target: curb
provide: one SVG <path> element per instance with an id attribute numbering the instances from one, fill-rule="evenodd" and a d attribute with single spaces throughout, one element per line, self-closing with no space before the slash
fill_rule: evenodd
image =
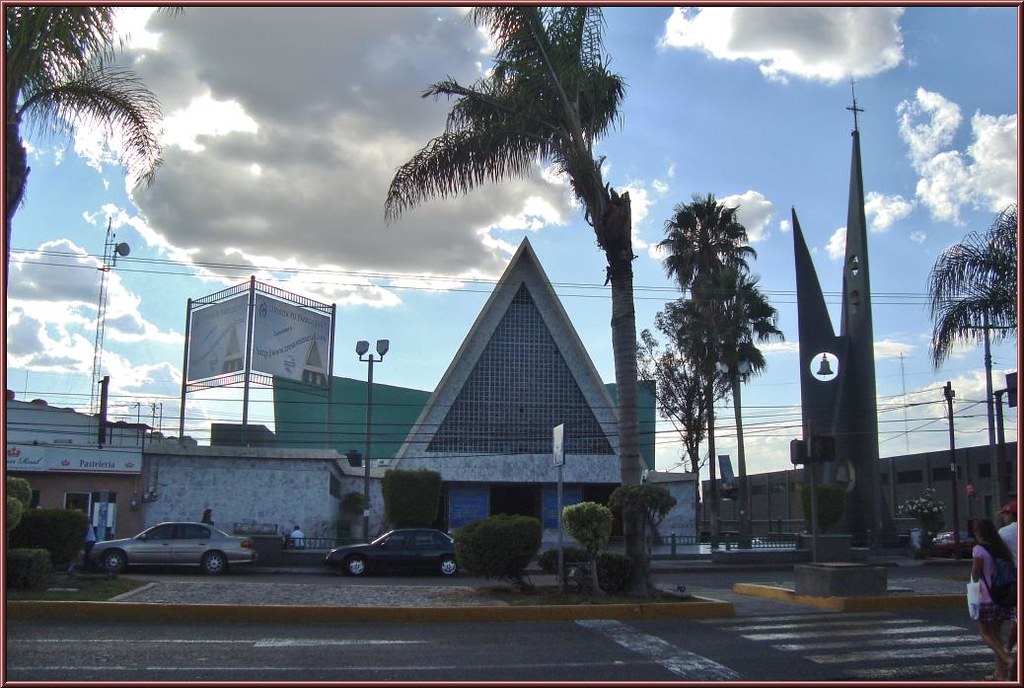
<path id="1" fill-rule="evenodd" d="M 808 605 L 824 609 L 849 612 L 901 610 L 902 609 L 939 609 L 965 606 L 965 594 L 894 595 L 880 596 L 846 597 L 825 597 L 806 595 L 798 595 L 791 589 L 758 584 L 738 583 L 733 585 L 733 591 L 740 594 Z"/>
<path id="2" fill-rule="evenodd" d="M 145 621 L 277 623 L 316 622 L 350 623 L 355 622 L 394 622 L 405 623 L 428 622 L 515 621 L 561 621 L 586 619 L 640 620 L 735 617 L 733 603 L 693 596 L 692 601 L 648 604 L 603 604 L 516 606 L 406 607 L 329 607 L 294 605 L 155 604 L 151 603 L 42 601 L 11 601 L 6 604 L 7 619 L 21 621 L 65 621 L 76 618 L 87 618 L 98 621 Z"/>

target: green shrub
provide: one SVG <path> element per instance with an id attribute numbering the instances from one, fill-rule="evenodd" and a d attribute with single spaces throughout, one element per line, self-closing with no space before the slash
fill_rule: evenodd
<path id="1" fill-rule="evenodd" d="M 624 590 L 628 582 L 632 569 L 632 561 L 627 555 L 606 550 L 598 552 L 596 559 L 598 579 L 599 584 L 604 591 L 610 593 L 616 593 Z"/>
<path id="2" fill-rule="evenodd" d="M 558 548 L 553 548 L 547 550 L 538 556 L 536 560 L 541 569 L 548 574 L 557 575 L 558 555 Z M 563 563 L 588 561 L 588 554 L 585 549 L 575 546 L 563 546 Z"/>
<path id="3" fill-rule="evenodd" d="M 385 472 L 382 481 L 382 490 L 386 520 L 396 527 L 430 526 L 437 521 L 442 487 L 441 477 L 439 473 L 425 469 L 411 470 L 390 469 Z"/>
<path id="4" fill-rule="evenodd" d="M 32 493 L 30 483 L 25 479 L 12 476 L 6 476 L 6 529 L 8 533 L 17 526 L 25 512 L 29 510 L 31 505 Z"/>
<path id="5" fill-rule="evenodd" d="M 540 548 L 542 535 L 541 522 L 536 518 L 520 515 L 500 514 L 468 523 L 454 532 L 456 559 L 460 567 L 475 576 L 486 578 L 501 578 L 521 584 L 523 580 L 523 572 Z"/>
<path id="6" fill-rule="evenodd" d="M 42 587 L 52 569 L 50 554 L 46 549 L 13 548 L 8 550 L 6 557 L 6 573 L 8 585 L 12 588 L 24 588 L 28 589 Z"/>
<path id="7" fill-rule="evenodd" d="M 587 560 L 591 559 L 596 553 L 604 547 L 611 535 L 613 518 L 611 510 L 607 507 L 594 502 L 585 501 L 564 507 L 562 513 L 562 521 L 565 532 L 579 542 L 588 553 Z"/>
<path id="8" fill-rule="evenodd" d="M 826 532 L 840 521 L 845 513 L 846 494 L 845 487 L 837 484 L 822 484 L 816 486 L 818 526 L 820 532 Z M 810 530 L 811 516 L 810 486 L 805 484 L 801 488 L 801 501 L 805 522 Z"/>
<path id="9" fill-rule="evenodd" d="M 88 519 L 82 511 L 74 509 L 32 509 L 25 514 L 20 524 L 10 533 L 9 546 L 13 548 L 41 548 L 49 551 L 53 566 L 62 567 L 75 560 L 83 547 Z"/>

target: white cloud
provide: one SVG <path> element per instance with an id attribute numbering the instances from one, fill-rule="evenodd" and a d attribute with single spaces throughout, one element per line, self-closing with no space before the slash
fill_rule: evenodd
<path id="1" fill-rule="evenodd" d="M 898 195 L 886 195 L 876 192 L 869 192 L 865 198 L 865 214 L 872 232 L 881 232 L 886 230 L 895 222 L 908 216 L 913 212 L 915 205 L 913 201 L 909 201 Z"/>
<path id="2" fill-rule="evenodd" d="M 903 60 L 903 47 L 899 24 L 904 9 L 885 7 L 739 7 L 675 8 L 666 23 L 665 32 L 659 42 L 659 47 L 701 50 L 718 59 L 751 61 L 756 63 L 763 74 L 770 79 L 785 82 L 789 76 L 832 82 L 875 75 L 896 67 Z"/>
<path id="3" fill-rule="evenodd" d="M 718 200 L 722 204 L 728 207 L 737 207 L 736 219 L 747 229 L 748 240 L 751 244 L 767 240 L 770 236 L 768 224 L 774 211 L 774 205 L 759 192 L 753 190 L 749 190 L 743 193 L 727 196 Z"/>
<path id="4" fill-rule="evenodd" d="M 887 338 L 882 340 L 876 340 L 874 343 L 874 355 L 876 360 L 893 359 L 898 359 L 902 355 L 908 355 L 914 352 L 916 348 L 913 344 L 909 344 Z"/>
<path id="5" fill-rule="evenodd" d="M 841 227 L 832 234 L 826 246 L 826 251 L 829 257 L 833 259 L 843 259 L 845 255 L 846 227 Z"/>
<path id="6" fill-rule="evenodd" d="M 923 244 L 927 237 L 927 233 L 920 231 L 914 231 L 909 236 L 910 240 L 918 244 Z"/>
<path id="7" fill-rule="evenodd" d="M 917 200 L 929 209 L 932 218 L 959 224 L 961 208 L 967 206 L 997 212 L 1017 199 L 1017 115 L 992 116 L 975 113 L 971 119 L 971 142 L 965 152 L 950 149 L 962 121 L 959 106 L 938 94 L 919 88 L 913 100 L 901 101 L 896 109 L 901 137 L 908 146 L 911 162 L 920 176 L 916 189 Z"/>
<path id="8" fill-rule="evenodd" d="M 216 101 L 208 91 L 193 99 L 187 107 L 165 115 L 163 123 L 164 131 L 162 141 L 165 146 L 177 146 L 188 152 L 202 152 L 206 147 L 196 139 L 202 137 L 222 136 L 235 132 L 258 133 L 258 123 L 248 115 L 237 101 Z"/>

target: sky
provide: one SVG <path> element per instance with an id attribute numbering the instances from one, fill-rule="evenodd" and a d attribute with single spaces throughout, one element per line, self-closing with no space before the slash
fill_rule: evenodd
<path id="1" fill-rule="evenodd" d="M 110 419 L 147 422 L 170 436 L 178 432 L 187 303 L 250 279 L 336 306 L 334 375 L 365 380 L 368 366 L 355 355 L 356 340 L 390 339 L 390 351 L 374 368 L 374 382 L 431 391 L 439 382 L 517 246 L 528 237 L 601 377 L 613 383 L 609 288 L 604 285 L 605 260 L 564 179 L 538 164 L 534 174 L 414 208 L 389 225 L 384 218 L 385 192 L 397 168 L 443 130 L 450 103 L 420 97 L 429 85 L 448 77 L 472 85 L 491 65 L 489 37 L 471 25 L 464 7 L 199 7 L 176 13 L 120 7 L 118 23 L 126 37 L 121 57 L 162 102 L 163 163 L 150 186 L 134 186 L 118 163 L 119 141 L 86 122 L 68 137 L 25 128 L 31 169 L 25 201 L 14 220 L 6 318 L 6 386 L 20 398 L 89 411 L 101 291 L 107 295 L 98 377 L 110 375 Z M 796 208 L 837 332 L 855 99 L 859 112 L 872 290 L 881 457 L 950 448 L 943 385 L 953 384 L 956 447 L 988 443 L 983 346 L 963 345 L 937 371 L 931 364 L 927 280 L 938 255 L 973 231 L 983 232 L 1018 195 L 1018 7 L 605 7 L 605 53 L 627 86 L 619 123 L 597 146 L 607 183 L 632 199 L 637 334 L 668 302 L 683 296 L 666 276 L 657 246 L 676 205 L 709 193 L 737 210 L 757 254 L 750 267 L 778 314 L 785 341 L 762 346 L 768 369 L 744 385 L 742 412 L 748 473 L 790 468 L 788 445 L 800 432 L 798 352 L 791 208 Z M 241 422 L 242 389 L 222 388 L 187 395 L 185 434 L 207 445 L 210 422 Z M 684 452 L 669 423 L 659 423 L 655 462 L 658 470 L 683 470 Z M 993 389 L 1002 389 L 1016 359 L 1016 338 L 992 346 Z M 731 406 L 724 400 L 717 411 L 717 453 L 737 454 Z M 253 388 L 248 420 L 273 426 L 270 390 Z M 108 222 L 116 242 L 129 244 L 100 286 Z M 1007 439 L 1017 438 L 1016 409 L 1004 408 Z"/>

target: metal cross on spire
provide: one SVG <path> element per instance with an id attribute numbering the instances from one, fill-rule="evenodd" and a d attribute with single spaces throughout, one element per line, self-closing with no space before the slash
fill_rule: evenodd
<path id="1" fill-rule="evenodd" d="M 852 106 L 845 108 L 854 112 L 854 132 L 859 131 L 858 127 L 857 112 L 864 112 L 863 108 L 858 107 L 855 94 L 855 83 L 853 79 L 851 79 L 851 90 L 853 98 L 853 102 Z"/>

